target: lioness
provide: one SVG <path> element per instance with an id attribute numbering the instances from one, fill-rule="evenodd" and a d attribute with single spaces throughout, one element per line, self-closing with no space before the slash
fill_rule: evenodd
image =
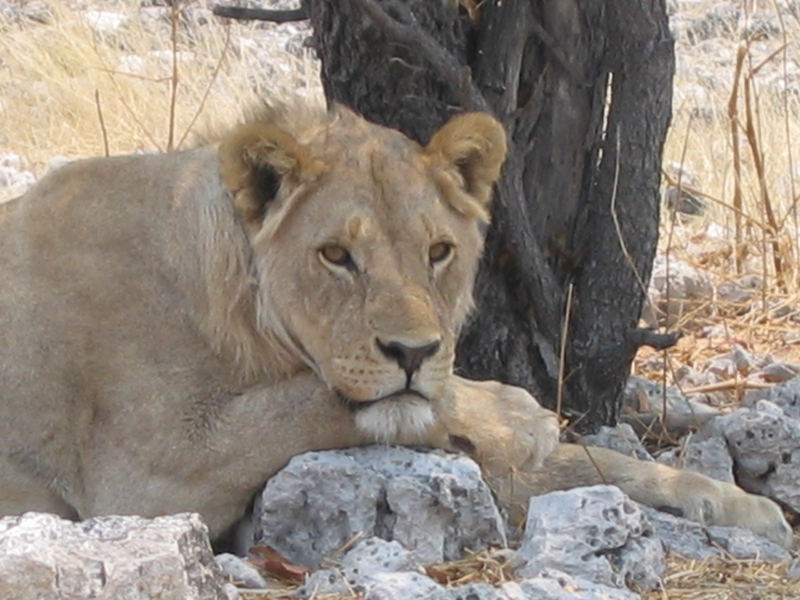
<path id="1" fill-rule="evenodd" d="M 493 186 L 507 150 L 503 126 L 485 113 L 453 117 L 423 148 L 396 131 L 373 125 L 343 107 L 314 118 L 292 119 L 274 110 L 267 119 L 240 126 L 214 146 L 179 153 L 84 160 L 50 174 L 24 196 L 0 207 L 0 515 L 40 509 L 76 519 L 111 513 L 148 515 L 196 510 L 217 537 L 240 518 L 257 489 L 297 453 L 382 442 L 466 450 L 479 462 L 488 481 L 517 519 L 531 494 L 606 481 L 618 485 L 634 499 L 710 524 L 745 526 L 785 546 L 791 545 L 791 531 L 775 503 L 720 481 L 592 448 L 593 464 L 581 447 L 559 444 L 557 419 L 522 389 L 491 381 L 471 381 L 452 374 L 456 334 L 472 306 L 471 293 Z"/>

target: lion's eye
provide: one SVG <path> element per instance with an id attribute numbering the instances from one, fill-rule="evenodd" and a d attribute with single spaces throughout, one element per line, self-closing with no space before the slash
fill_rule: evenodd
<path id="1" fill-rule="evenodd" d="M 342 246 L 335 244 L 327 244 L 319 250 L 320 254 L 324 260 L 334 265 L 347 267 L 353 263 L 350 253 Z"/>
<path id="2" fill-rule="evenodd" d="M 452 251 L 452 245 L 446 242 L 440 242 L 432 245 L 429 249 L 429 259 L 432 264 L 438 263 L 447 259 L 450 255 Z"/>

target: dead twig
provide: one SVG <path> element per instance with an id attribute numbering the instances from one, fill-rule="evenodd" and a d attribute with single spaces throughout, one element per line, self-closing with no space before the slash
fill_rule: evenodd
<path id="1" fill-rule="evenodd" d="M 741 45 L 737 52 L 733 82 L 727 108 L 731 138 L 731 144 L 733 156 L 734 182 L 732 205 L 734 209 L 734 224 L 735 242 L 734 261 L 736 273 L 741 274 L 744 257 L 743 253 L 744 249 L 742 226 L 742 214 L 744 214 L 742 203 L 742 177 L 741 158 L 739 145 L 738 104 L 739 83 L 744 62 L 748 50 L 746 45 Z"/>
<path id="2" fill-rule="evenodd" d="M 780 245 L 775 236 L 779 231 L 779 226 L 773 208 L 765 171 L 764 157 L 755 123 L 755 113 L 758 109 L 754 105 L 753 93 L 755 93 L 754 74 L 768 61 L 766 60 L 746 74 L 743 81 L 745 110 L 745 122 L 744 127 L 745 135 L 751 154 L 758 181 L 762 207 L 767 221 L 770 227 L 769 231 L 762 231 L 763 243 L 771 245 L 773 264 L 777 281 L 782 288 L 785 284 L 785 277 L 781 250 Z M 764 284 L 766 290 L 767 278 L 767 273 L 765 268 L 764 273 Z M 770 239 L 767 243 L 767 233 L 771 234 Z M 765 257 L 768 252 L 764 252 Z"/>
<path id="3" fill-rule="evenodd" d="M 179 79 L 178 60 L 177 37 L 178 28 L 180 13 L 180 1 L 174 0 L 170 6 L 171 43 L 172 63 L 172 71 L 170 79 L 170 98 L 169 119 L 168 132 L 167 151 L 172 151 L 174 148 L 174 142 L 176 111 L 177 94 Z"/>
<path id="4" fill-rule="evenodd" d="M 225 18 L 239 20 L 252 20 L 265 21 L 277 23 L 283 23 L 300 21 L 308 19 L 306 11 L 302 8 L 297 9 L 279 10 L 260 9 L 231 6 L 215 5 L 212 10 L 213 15 Z"/>
<path id="5" fill-rule="evenodd" d="M 104 148 L 104 156 L 110 156 L 110 152 L 108 134 L 102 110 L 99 90 L 95 89 L 94 97 L 97 111 L 98 119 L 101 129 Z"/>
<path id="6" fill-rule="evenodd" d="M 775 384 L 757 382 L 753 381 L 738 379 L 729 379 L 723 381 L 682 390 L 683 395 L 708 393 L 746 389 L 755 389 L 760 390 L 773 388 Z"/>
<path id="7" fill-rule="evenodd" d="M 572 306 L 572 302 L 574 287 L 574 283 L 569 283 L 564 311 L 564 317 L 559 354 L 559 370 L 557 384 L 556 415 L 560 422 L 563 398 L 564 382 L 564 376 L 566 365 L 566 352 Z"/>

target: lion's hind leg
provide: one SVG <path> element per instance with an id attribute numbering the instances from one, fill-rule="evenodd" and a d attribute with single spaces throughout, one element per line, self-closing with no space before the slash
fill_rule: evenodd
<path id="1" fill-rule="evenodd" d="M 708 525 L 735 526 L 747 528 L 789 549 L 793 543 L 792 531 L 777 504 L 765 497 L 750 494 L 732 484 L 715 480 L 699 474 L 681 470 L 657 463 L 641 461 L 604 448 L 582 446 L 574 444 L 560 444 L 557 450 L 546 459 L 542 467 L 531 473 L 520 473 L 513 484 L 520 487 L 513 494 L 516 498 L 523 488 L 531 495 L 589 485 L 608 484 L 617 486 L 634 500 L 652 507 Z"/>

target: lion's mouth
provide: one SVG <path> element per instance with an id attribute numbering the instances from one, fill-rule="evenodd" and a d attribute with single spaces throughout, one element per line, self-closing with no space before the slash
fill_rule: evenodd
<path id="1" fill-rule="evenodd" d="M 418 391 L 413 389 L 402 389 L 377 398 L 362 400 L 356 400 L 337 390 L 334 391 L 338 397 L 347 408 L 352 412 L 357 412 L 381 402 L 388 400 L 411 397 L 424 400 L 430 403 L 430 398 Z"/>

